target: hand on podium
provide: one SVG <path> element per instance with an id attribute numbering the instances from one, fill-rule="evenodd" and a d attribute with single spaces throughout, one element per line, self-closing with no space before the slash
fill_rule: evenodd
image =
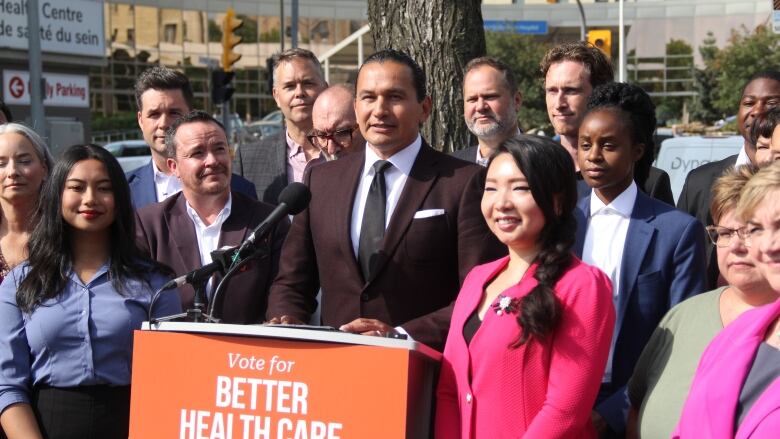
<path id="1" fill-rule="evenodd" d="M 277 325 L 281 324 L 296 325 L 301 325 L 306 324 L 294 316 L 284 315 L 280 317 L 274 317 L 267 321 L 266 324 L 273 324 Z"/>
<path id="2" fill-rule="evenodd" d="M 394 328 L 381 321 L 374 319 L 358 318 L 349 323 L 343 325 L 338 329 L 341 331 L 364 335 L 385 337 L 389 334 L 392 334 L 396 332 Z"/>

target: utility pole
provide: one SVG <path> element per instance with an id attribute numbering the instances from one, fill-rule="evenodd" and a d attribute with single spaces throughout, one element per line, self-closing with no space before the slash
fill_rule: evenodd
<path id="1" fill-rule="evenodd" d="M 28 59 L 30 98 L 31 123 L 34 130 L 42 137 L 46 138 L 46 129 L 45 116 L 43 102 L 43 90 L 44 86 L 42 74 L 42 61 L 40 35 L 40 29 L 38 0 L 28 0 L 27 20 L 28 28 Z"/>
<path id="2" fill-rule="evenodd" d="M 298 0 L 292 0 L 291 25 L 291 48 L 297 48 L 298 46 Z"/>
<path id="3" fill-rule="evenodd" d="M 285 21 L 284 4 L 284 0 L 280 0 L 280 52 L 284 52 L 285 48 L 285 40 L 286 30 Z"/>

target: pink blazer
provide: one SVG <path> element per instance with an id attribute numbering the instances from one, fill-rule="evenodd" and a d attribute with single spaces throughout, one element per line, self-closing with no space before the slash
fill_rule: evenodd
<path id="1" fill-rule="evenodd" d="M 750 438 L 757 439 L 780 437 L 780 378 L 775 379 L 771 385 L 766 389 L 747 414 L 739 428 L 734 435 L 735 412 L 743 382 L 751 368 L 754 356 L 768 328 L 780 314 L 780 300 L 773 303 L 747 312 L 734 321 L 715 337 L 703 353 L 679 422 L 673 438 L 744 439 Z"/>
<path id="2" fill-rule="evenodd" d="M 517 312 L 499 315 L 491 309 L 468 346 L 463 337 L 464 324 L 480 303 L 485 285 L 509 263 L 506 257 L 474 268 L 467 277 L 456 301 L 444 353 L 437 395 L 435 437 L 442 439 L 467 438 L 596 438 L 590 415 L 602 378 L 609 352 L 615 317 L 610 280 L 606 275 L 576 258 L 556 285 L 556 295 L 562 306 L 562 312 L 558 327 L 544 343 L 534 339 L 514 350 L 509 347 L 519 336 Z M 535 264 L 527 272 L 520 283 L 501 293 L 514 298 L 522 298 L 538 283 L 533 277 L 536 268 Z"/>

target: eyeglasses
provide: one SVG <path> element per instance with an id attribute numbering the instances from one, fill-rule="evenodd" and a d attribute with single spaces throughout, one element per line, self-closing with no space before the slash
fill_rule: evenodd
<path id="1" fill-rule="evenodd" d="M 749 235 L 744 228 L 736 229 L 712 225 L 714 226 L 707 226 L 706 231 L 711 242 L 718 247 L 728 247 L 732 242 L 732 240 L 735 236 L 747 245 L 747 240 L 749 239 Z"/>
<path id="2" fill-rule="evenodd" d="M 342 147 L 348 147 L 352 140 L 352 136 L 357 127 L 352 127 L 339 130 L 332 133 L 318 132 L 314 132 L 307 136 L 307 138 L 312 145 L 322 149 L 327 148 L 327 144 L 328 140 L 331 140 Z"/>

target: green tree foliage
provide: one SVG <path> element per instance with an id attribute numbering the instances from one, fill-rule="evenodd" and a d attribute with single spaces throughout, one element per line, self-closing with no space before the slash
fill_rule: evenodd
<path id="1" fill-rule="evenodd" d="M 715 94 L 718 84 L 718 78 L 717 59 L 720 51 L 716 44 L 716 40 L 711 32 L 708 32 L 708 36 L 703 40 L 703 43 L 698 50 L 704 65 L 703 69 L 696 69 L 694 73 L 694 85 L 697 95 L 692 103 L 691 110 L 692 119 L 701 121 L 707 124 L 711 124 L 723 116 L 714 106 Z"/>
<path id="2" fill-rule="evenodd" d="M 544 43 L 539 42 L 530 36 L 504 32 L 485 32 L 487 54 L 500 59 L 511 67 L 518 81 L 518 88 L 523 96 L 523 101 L 519 116 L 519 124 L 524 131 L 541 128 L 551 134 L 551 127 L 547 114 L 543 87 L 539 64 L 548 48 Z"/>
<path id="3" fill-rule="evenodd" d="M 780 70 L 780 35 L 776 35 L 766 26 L 760 26 L 751 32 L 743 27 L 740 31 L 734 30 L 729 39 L 729 45 L 717 53 L 712 67 L 718 74 L 717 85 L 715 89 L 713 105 L 716 110 L 723 114 L 735 114 L 737 109 L 742 89 L 749 77 L 757 72 L 771 69 Z"/>

